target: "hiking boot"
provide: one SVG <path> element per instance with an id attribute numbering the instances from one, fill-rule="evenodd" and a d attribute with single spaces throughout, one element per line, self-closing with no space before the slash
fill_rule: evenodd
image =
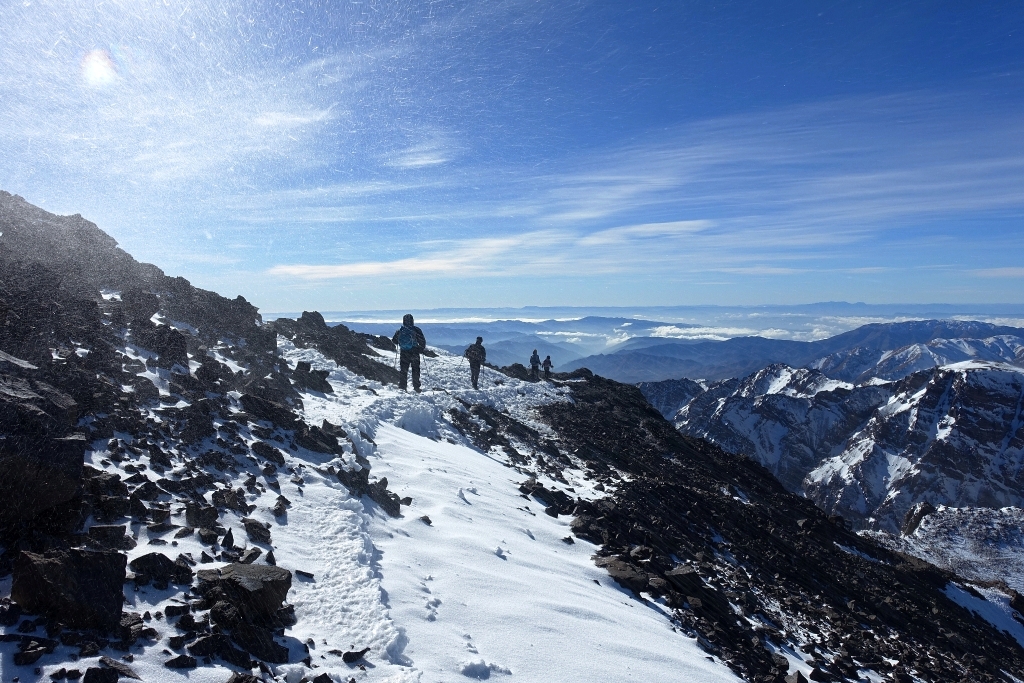
<path id="1" fill-rule="evenodd" d="M 414 390 L 417 393 L 422 393 L 422 389 L 419 387 L 415 387 Z"/>

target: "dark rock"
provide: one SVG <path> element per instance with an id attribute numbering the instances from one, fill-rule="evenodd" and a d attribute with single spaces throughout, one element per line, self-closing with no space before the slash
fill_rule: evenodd
<path id="1" fill-rule="evenodd" d="M 368 485 L 367 493 L 371 499 L 375 502 L 391 517 L 398 517 L 401 513 L 401 502 L 399 497 L 395 494 L 387 490 L 388 482 L 386 476 Z"/>
<path id="2" fill-rule="evenodd" d="M 166 588 L 168 583 L 183 584 L 191 584 L 193 577 L 193 573 L 190 567 L 183 562 L 173 561 L 162 553 L 154 552 L 142 556 L 132 561 L 129 566 L 136 575 L 136 585 L 145 585 L 151 581 L 159 588 Z"/>
<path id="3" fill-rule="evenodd" d="M 243 552 L 239 559 L 239 563 L 244 564 L 251 564 L 257 560 L 261 555 L 262 551 L 259 547 L 251 546 Z"/>
<path id="4" fill-rule="evenodd" d="M 251 446 L 252 452 L 264 459 L 280 467 L 285 465 L 284 456 L 280 450 L 263 441 L 256 441 Z"/>
<path id="5" fill-rule="evenodd" d="M 254 542 L 268 544 L 271 542 L 271 536 L 269 526 L 254 519 L 244 517 L 241 521 L 249 539 Z"/>
<path id="6" fill-rule="evenodd" d="M 598 566 L 604 567 L 612 578 L 625 587 L 637 593 L 647 590 L 648 586 L 648 579 L 647 575 L 623 561 L 616 558 L 599 558 L 596 562 Z"/>
<path id="7" fill-rule="evenodd" d="M 291 573 L 284 569 L 267 565 L 252 565 L 232 564 L 217 570 L 202 570 L 198 572 L 199 592 L 208 599 L 213 599 L 221 596 L 237 608 L 243 619 L 248 623 L 271 626 L 275 624 L 277 611 L 281 608 L 291 584 Z"/>
<path id="8" fill-rule="evenodd" d="M 194 528 L 208 528 L 216 526 L 219 514 L 216 507 L 189 502 L 186 505 L 186 526 Z"/>
<path id="9" fill-rule="evenodd" d="M 204 527 L 199 529 L 199 535 L 201 543 L 208 545 L 213 545 L 217 543 L 220 537 L 220 535 L 213 529 Z"/>
<path id="10" fill-rule="evenodd" d="M 322 673 L 312 679 L 311 683 L 334 683 L 333 679 L 326 673 Z"/>
<path id="11" fill-rule="evenodd" d="M 120 676 L 119 672 L 115 669 L 102 667 L 88 667 L 82 679 L 83 683 L 117 683 Z"/>
<path id="12" fill-rule="evenodd" d="M 32 613 L 38 613 L 74 628 L 94 628 L 102 630 L 113 630 L 119 626 L 123 597 L 122 588 L 126 574 L 126 558 L 122 554 L 101 551 L 97 552 L 71 549 L 38 554 L 22 551 L 15 561 L 11 597 L 24 609 Z"/>
<path id="13" fill-rule="evenodd" d="M 785 683 L 808 683 L 807 679 L 801 672 L 797 671 L 790 674 L 785 677 Z"/>
<path id="14" fill-rule="evenodd" d="M 338 471 L 336 475 L 340 483 L 346 486 L 353 495 L 360 496 L 367 494 L 369 491 L 369 468 L 361 468 L 357 470 L 348 471 L 343 469 Z"/>
<path id="15" fill-rule="evenodd" d="M 222 547 L 229 550 L 234 548 L 234 542 L 232 530 L 229 529 L 220 542 Z"/>
<path id="16" fill-rule="evenodd" d="M 353 663 L 363 658 L 366 653 L 371 649 L 367 647 L 358 651 L 346 651 L 342 656 L 343 661 L 346 663 Z"/>
<path id="17" fill-rule="evenodd" d="M 93 525 L 88 530 L 88 535 L 91 542 L 102 549 L 116 549 L 129 550 L 135 547 L 136 544 L 134 540 L 126 536 L 126 528 L 122 525 Z"/>
<path id="18" fill-rule="evenodd" d="M 66 678 L 69 680 L 77 680 L 82 677 L 81 671 L 77 669 L 71 669 L 66 672 Z"/>
<path id="19" fill-rule="evenodd" d="M 191 612 L 191 606 L 187 604 L 183 605 L 169 605 L 165 608 L 164 613 L 169 618 L 177 617 Z"/>
<path id="20" fill-rule="evenodd" d="M 245 651 L 258 658 L 270 663 L 288 663 L 288 649 L 275 641 L 271 630 L 246 623 L 241 623 L 232 628 L 232 639 Z"/>
<path id="21" fill-rule="evenodd" d="M 177 669 L 191 669 L 197 667 L 197 660 L 193 657 L 185 654 L 181 654 L 163 663 L 165 667 Z"/>
<path id="22" fill-rule="evenodd" d="M 105 656 L 101 656 L 99 660 L 101 664 L 114 670 L 122 677 L 138 680 L 142 680 L 132 668 L 126 664 Z"/>
<path id="23" fill-rule="evenodd" d="M 262 680 L 255 676 L 246 673 L 234 672 L 225 683 L 262 683 Z"/>
<path id="24" fill-rule="evenodd" d="M 214 624 L 229 629 L 243 621 L 242 617 L 237 608 L 226 600 L 221 600 L 214 604 L 210 611 L 211 618 Z"/>
<path id="25" fill-rule="evenodd" d="M 122 643 L 132 643 L 140 637 L 145 627 L 142 616 L 137 613 L 131 612 L 122 613 L 119 625 L 119 633 Z"/>
<path id="26" fill-rule="evenodd" d="M 935 507 L 931 504 L 927 502 L 922 502 L 914 505 L 908 511 L 905 516 L 901 529 L 901 534 L 905 536 L 912 535 L 917 529 L 926 516 L 935 512 Z"/>

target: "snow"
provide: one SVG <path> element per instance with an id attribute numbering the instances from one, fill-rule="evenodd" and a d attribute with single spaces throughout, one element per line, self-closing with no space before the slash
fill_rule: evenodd
<path id="1" fill-rule="evenodd" d="M 352 373 L 317 353 L 280 339 L 279 350 L 292 367 L 301 359 L 328 371 L 333 394 L 303 393 L 304 417 L 311 426 L 327 420 L 344 428 L 352 441 L 341 456 L 285 449 L 285 463 L 275 479 L 291 504 L 286 514 L 275 519 L 270 511 L 279 492 L 267 487 L 251 487 L 244 498 L 256 509 L 248 516 L 270 523 L 276 564 L 294 572 L 289 598 L 298 620 L 278 641 L 290 648 L 290 664 L 269 667 L 277 679 L 295 683 L 326 672 L 335 681 L 406 683 L 473 680 L 566 681 L 622 680 L 737 681 L 734 674 L 673 625 L 665 605 L 622 589 L 591 560 L 598 547 L 579 539 L 570 544 L 569 517 L 550 518 L 538 501 L 522 496 L 517 487 L 529 474 L 510 468 L 502 451 L 480 452 L 447 421 L 448 412 L 483 403 L 545 433 L 547 429 L 534 412 L 539 405 L 572 399 L 560 383 L 517 381 L 484 367 L 478 392 L 469 386 L 469 372 L 459 357 L 443 353 L 423 361 L 423 394 L 402 392 Z M 132 667 L 144 680 L 159 683 L 223 683 L 231 667 L 219 661 L 186 671 L 165 668 L 167 637 L 178 634 L 173 620 L 154 616 L 181 599 L 180 588 L 135 587 L 125 584 L 126 610 L 154 615 L 146 624 L 158 631 L 157 641 L 142 641 L 132 649 Z M 398 518 L 390 518 L 369 497 L 354 498 L 326 467 L 356 467 L 356 454 L 370 459 L 372 480 L 387 476 L 389 490 L 413 499 Z M 204 549 L 197 536 L 151 531 L 135 522 L 127 530 L 137 543 L 128 561 L 157 550 L 173 558 L 182 552 L 198 561 Z M 566 468 L 564 482 L 540 481 L 586 499 L 599 496 L 580 469 Z M 96 441 L 86 457 L 91 466 L 124 475 L 110 460 L 107 441 Z M 238 475 L 210 470 L 221 486 L 237 489 L 257 468 L 242 458 Z M 250 545 L 238 513 L 226 510 L 219 522 L 233 532 L 236 548 Z M 76 649 L 60 646 L 50 665 L 42 661 L 45 676 L 64 665 Z M 153 479 L 147 451 L 129 453 L 137 469 Z M 364 661 L 347 665 L 334 653 L 368 648 Z M 171 523 L 183 526 L 183 506 L 171 503 Z M 81 670 L 98 665 L 98 657 L 84 657 L 70 665 Z M 130 346 L 122 351 L 130 360 L 142 359 Z M 156 383 L 166 379 L 149 371 L 141 373 Z M 313 671 L 300 664 L 308 649 Z M 194 569 L 213 569 L 223 565 L 212 561 Z M 115 434 L 130 445 L 130 434 Z M 212 350 L 221 363 L 231 360 Z M 239 435 L 252 440 L 244 425 Z"/>
<path id="2" fill-rule="evenodd" d="M 1024 648 L 1024 626 L 1013 617 L 1014 610 L 1009 606 L 1009 597 L 994 588 L 987 588 L 971 586 L 971 590 L 985 597 L 980 598 L 955 583 L 949 583 L 945 590 L 946 595 L 954 602 L 987 621 L 999 630 L 1009 633 Z"/>

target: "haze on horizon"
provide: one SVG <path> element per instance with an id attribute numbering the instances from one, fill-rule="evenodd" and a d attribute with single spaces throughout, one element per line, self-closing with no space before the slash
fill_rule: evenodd
<path id="1" fill-rule="evenodd" d="M 1019 3 L 849 2 L 708 3 L 487 1 L 401 2 L 83 2 L 44 0 L 0 4 L 0 187 L 53 212 L 84 214 L 133 255 L 230 297 L 240 293 L 266 311 L 545 306 L 632 306 L 794 304 L 818 301 L 1023 303 L 1024 105 L 1024 5 Z"/>

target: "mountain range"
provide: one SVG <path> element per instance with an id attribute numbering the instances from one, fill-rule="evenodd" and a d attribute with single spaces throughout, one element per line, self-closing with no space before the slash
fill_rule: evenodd
<path id="1" fill-rule="evenodd" d="M 893 548 L 790 490 L 754 459 L 681 432 L 648 403 L 641 390 L 582 369 L 531 382 L 518 367 L 485 368 L 475 391 L 459 358 L 436 346 L 425 363 L 423 392 L 400 391 L 388 330 L 352 330 L 313 311 L 267 322 L 243 297 L 225 298 L 135 260 L 82 216 L 59 217 L 0 192 L 0 569 L 0 665 L 5 677 L 270 682 L 512 680 L 893 681 L 1005 681 L 1024 676 L 1024 599 L 1009 585 L 971 579 Z M 991 438 L 991 410 L 1015 382 L 1013 366 L 983 365 L 1006 380 L 997 386 L 981 365 L 912 374 L 892 386 L 892 417 L 925 411 L 936 392 L 966 407 L 961 422 L 942 424 L 950 439 Z M 749 392 L 805 400 L 855 389 L 819 371 L 774 368 L 749 384 Z M 876 440 L 912 424 L 860 430 Z M 690 403 L 715 390 L 707 381 L 678 390 L 703 389 Z M 916 522 L 929 531 L 934 510 Z"/>

